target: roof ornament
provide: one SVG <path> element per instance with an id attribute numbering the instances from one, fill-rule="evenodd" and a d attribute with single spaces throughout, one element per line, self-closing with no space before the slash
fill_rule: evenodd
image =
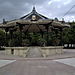
<path id="1" fill-rule="evenodd" d="M 33 6 L 33 8 L 32 12 L 35 13 L 36 11 L 35 6 Z"/>
<path id="2" fill-rule="evenodd" d="M 3 19 L 3 24 L 6 24 L 6 22 L 4 18 Z"/>

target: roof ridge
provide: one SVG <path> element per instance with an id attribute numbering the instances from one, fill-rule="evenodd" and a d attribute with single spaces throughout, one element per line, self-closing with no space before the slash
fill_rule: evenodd
<path id="1" fill-rule="evenodd" d="M 28 14 L 20 18 L 21 19 L 29 19 L 29 18 L 33 16 L 31 15 L 35 15 L 39 17 L 39 19 L 50 19 L 46 17 L 41 14 L 40 15 L 37 11 L 36 13 L 36 10 L 34 5 L 32 11 Z"/>

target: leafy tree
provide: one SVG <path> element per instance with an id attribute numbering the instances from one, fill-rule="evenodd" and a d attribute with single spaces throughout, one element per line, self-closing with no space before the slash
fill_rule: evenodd
<path id="1" fill-rule="evenodd" d="M 5 44 L 5 32 L 4 31 L 0 29 L 0 46 L 4 46 Z"/>
<path id="2" fill-rule="evenodd" d="M 72 44 L 75 44 L 75 22 L 72 22 L 70 23 L 71 27 L 69 28 L 65 28 L 63 34 L 63 40 L 64 44 L 68 44 L 68 48 L 70 43 L 72 47 Z"/>

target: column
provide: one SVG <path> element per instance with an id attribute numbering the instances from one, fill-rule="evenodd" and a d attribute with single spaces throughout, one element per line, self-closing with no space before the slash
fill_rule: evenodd
<path id="1" fill-rule="evenodd" d="M 5 28 L 5 46 L 8 46 L 7 37 L 7 33 L 9 29 L 7 28 Z"/>
<path id="2" fill-rule="evenodd" d="M 60 28 L 60 41 L 61 39 L 60 44 L 62 47 L 63 45 L 63 28 Z"/>
<path id="3" fill-rule="evenodd" d="M 13 29 L 10 29 L 10 46 L 14 46 L 13 39 Z"/>
<path id="4" fill-rule="evenodd" d="M 22 46 L 22 32 L 23 26 L 21 25 L 19 25 L 20 33 L 20 40 L 21 42 L 20 46 Z"/>
<path id="5" fill-rule="evenodd" d="M 47 44 L 48 46 L 49 37 L 48 33 L 49 29 L 49 25 L 45 25 L 47 26 L 45 27 L 47 31 Z"/>

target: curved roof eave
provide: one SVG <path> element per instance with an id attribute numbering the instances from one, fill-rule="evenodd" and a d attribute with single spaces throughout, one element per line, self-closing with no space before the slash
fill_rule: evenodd
<path id="1" fill-rule="evenodd" d="M 53 21 L 52 25 L 58 27 L 56 26 L 63 27 L 70 27 L 70 25 L 65 23 L 64 24 L 58 21 L 57 23 L 57 21 Z"/>
<path id="2" fill-rule="evenodd" d="M 33 8 L 32 12 L 31 12 L 28 14 L 20 18 L 21 19 L 26 19 L 31 16 L 34 15 L 35 15 L 42 19 L 50 19 L 42 15 L 37 12 L 36 11 L 34 6 Z"/>

